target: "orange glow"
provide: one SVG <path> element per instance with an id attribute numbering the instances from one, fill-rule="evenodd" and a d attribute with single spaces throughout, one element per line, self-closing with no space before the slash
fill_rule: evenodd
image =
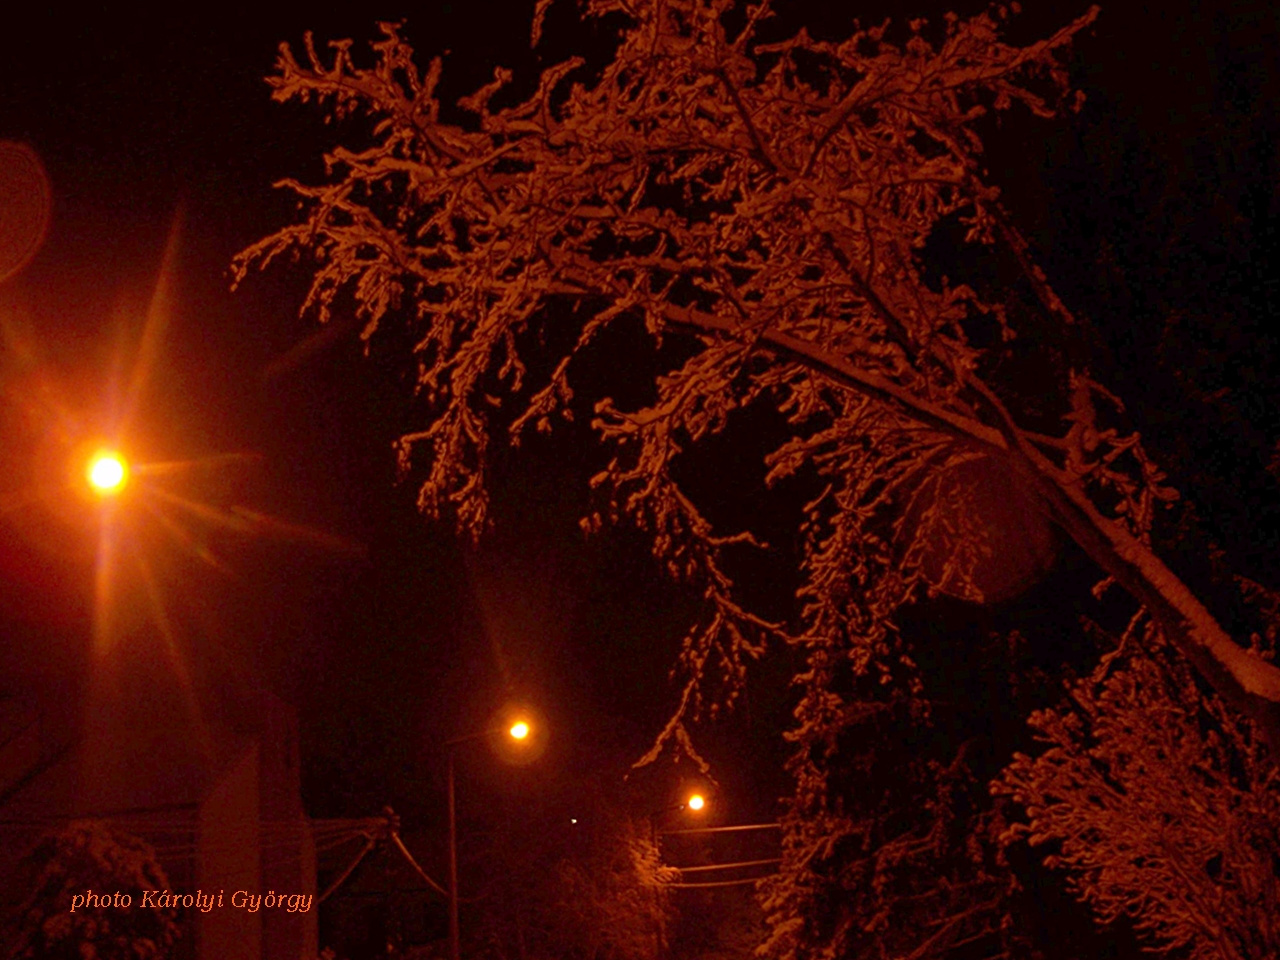
<path id="1" fill-rule="evenodd" d="M 91 487 L 98 493 L 104 496 L 116 494 L 122 490 L 128 479 L 128 466 L 120 455 L 111 451 L 100 451 L 91 456 L 86 472 L 87 479 Z"/>
<path id="2" fill-rule="evenodd" d="M 515 723 L 509 730 L 510 736 L 517 740 L 523 740 L 529 735 L 530 729 L 527 723 L 521 721 Z"/>
<path id="3" fill-rule="evenodd" d="M 686 806 L 693 811 L 699 811 L 703 809 L 705 805 L 705 798 L 699 794 L 693 794 L 688 800 Z"/>

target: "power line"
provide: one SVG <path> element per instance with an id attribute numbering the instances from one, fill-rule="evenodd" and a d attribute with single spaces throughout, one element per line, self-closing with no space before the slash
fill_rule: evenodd
<path id="1" fill-rule="evenodd" d="M 355 869 L 377 842 L 377 838 L 369 835 L 364 846 L 357 855 L 336 879 L 332 881 L 326 890 L 319 895 L 317 903 L 322 903 L 340 886 Z"/>
<path id="2" fill-rule="evenodd" d="M 674 867 L 682 873 L 688 873 L 730 869 L 737 868 L 771 864 L 780 862 L 780 857 L 747 861 L 687 867 Z"/>
<path id="3" fill-rule="evenodd" d="M 447 899 L 450 893 L 442 886 L 427 875 L 411 854 L 396 831 L 392 830 L 389 835 L 391 840 L 410 865 L 430 886 L 434 890 Z"/>
<path id="4" fill-rule="evenodd" d="M 687 883 L 685 882 L 676 882 L 664 884 L 664 887 L 686 889 L 737 886 L 756 883 L 761 880 L 777 874 L 766 874 L 760 877 L 736 880 Z"/>
<path id="5" fill-rule="evenodd" d="M 664 831 L 659 835 L 666 836 L 714 833 L 748 831 L 780 828 L 781 824 L 774 822 L 773 823 L 751 824 L 727 826 L 683 829 Z"/>

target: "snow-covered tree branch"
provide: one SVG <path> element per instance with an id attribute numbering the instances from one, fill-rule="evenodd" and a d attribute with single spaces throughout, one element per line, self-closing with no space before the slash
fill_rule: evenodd
<path id="1" fill-rule="evenodd" d="M 1025 838 L 1052 851 L 1045 863 L 1066 872 L 1074 889 L 1104 925 L 1124 916 L 1158 951 L 1203 960 L 1232 960 L 1273 955 L 1280 946 L 1280 867 L 1275 854 L 1280 838 L 1280 783 L 1274 766 L 1265 756 L 1255 727 L 1202 688 L 1184 658 L 1162 644 L 1150 620 L 1137 617 L 1091 676 L 1074 684 L 1068 705 L 1035 713 L 1030 723 L 1050 749 L 1035 758 L 1019 754 L 992 789 L 1012 796 L 1026 811 L 1028 822 L 1009 829 L 1005 842 Z M 1275 653 L 1277 596 L 1245 581 L 1244 590 L 1270 609 L 1265 636 L 1255 635 L 1255 650 L 1269 659 Z"/>
<path id="2" fill-rule="evenodd" d="M 730 0 L 589 0 L 586 15 L 621 14 L 627 23 L 612 61 L 596 74 L 574 59 L 545 70 L 533 95 L 510 105 L 508 71 L 459 103 L 469 118 L 446 123 L 437 94 L 440 60 L 420 70 L 397 25 L 384 24 L 371 67 L 360 66 L 346 41 L 322 54 L 308 38 L 302 60 L 284 46 L 272 82 L 277 100 L 317 98 L 336 117 L 367 116 L 373 134 L 360 148 L 334 148 L 322 184 L 284 183 L 302 199 L 305 217 L 241 253 L 236 278 L 287 253 L 315 256 L 314 279 L 304 307 L 325 321 L 341 291 L 351 292 L 369 334 L 390 321 L 414 330 L 420 385 L 434 415 L 400 445 L 406 469 L 420 450 L 427 467 L 419 502 L 427 515 L 451 514 L 472 533 L 487 523 L 486 455 L 494 435 L 493 403 L 520 398 L 509 439 L 571 414 L 573 358 L 608 326 L 641 319 L 652 338 L 688 337 L 693 355 L 657 380 L 657 401 L 633 410 L 600 398 L 593 423 L 615 456 L 595 481 L 612 508 L 651 533 L 655 556 L 705 592 L 709 614 L 688 640 L 683 661 L 696 688 L 714 674 L 735 686 L 770 634 L 824 642 L 843 636 L 864 665 L 879 658 L 865 625 L 886 619 L 923 584 L 977 597 L 983 532 L 929 494 L 962 464 L 981 458 L 1015 478 L 1022 492 L 1152 615 L 1162 632 L 1226 699 L 1280 745 L 1280 671 L 1241 647 L 1151 548 L 1150 529 L 1157 506 L 1175 496 L 1137 437 L 1108 425 L 1119 402 L 1084 370 L 1043 365 L 1057 420 L 1023 416 L 1000 381 L 999 360 L 1046 334 L 1069 338 L 1073 319 L 1021 238 L 980 162 L 982 118 L 1019 107 L 1044 118 L 1076 103 L 1058 56 L 1098 12 L 1091 10 L 1046 39 L 1021 48 L 1003 42 L 995 16 L 856 30 L 841 42 L 817 41 L 803 32 L 781 42 L 761 42 L 767 2 L 737 12 Z M 797 632 L 755 616 L 737 596 L 723 561 L 728 545 L 750 541 L 750 531 L 717 532 L 670 471 L 681 454 L 755 403 L 770 405 L 789 416 L 794 436 L 769 456 L 770 482 L 811 469 L 829 485 L 808 510 L 803 621 Z M 1003 298 L 942 276 L 932 256 L 941 233 L 956 231 L 1013 262 L 1037 307 L 1012 321 Z M 527 384 L 529 333 L 573 323 L 572 343 L 544 382 Z M 921 557 L 941 552 L 941 573 L 922 574 Z M 548 310 L 558 300 L 575 304 L 575 312 Z"/>

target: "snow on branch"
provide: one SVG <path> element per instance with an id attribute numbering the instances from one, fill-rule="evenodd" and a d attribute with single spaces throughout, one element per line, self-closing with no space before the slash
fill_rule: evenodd
<path id="1" fill-rule="evenodd" d="M 1010 828 L 1004 843 L 1024 839 L 1049 851 L 1045 863 L 1066 873 L 1073 888 L 1105 925 L 1125 916 L 1157 951 L 1200 960 L 1232 960 L 1273 955 L 1280 947 L 1280 866 L 1274 852 L 1280 848 L 1280 780 L 1255 727 L 1203 687 L 1184 658 L 1164 643 L 1149 618 L 1136 619 L 1093 674 L 1072 686 L 1068 704 L 1032 715 L 1031 725 L 1048 749 L 1036 758 L 1018 755 L 992 789 L 1010 796 L 1026 810 L 1027 822 Z M 1254 655 L 1270 658 L 1275 645 L 1269 640 Z"/>
<path id="2" fill-rule="evenodd" d="M 302 218 L 239 254 L 236 280 L 286 254 L 312 257 L 314 279 L 303 309 L 327 320 L 340 294 L 351 294 L 369 339 L 386 323 L 411 331 L 428 422 L 399 443 L 402 468 L 423 467 L 419 505 L 477 535 L 488 522 L 485 463 L 493 436 L 519 437 L 572 414 L 575 361 L 611 327 L 642 323 L 655 346 L 676 335 L 692 352 L 655 381 L 655 399 L 632 407 L 599 396 L 592 424 L 613 458 L 594 484 L 606 503 L 587 524 L 623 518 L 649 532 L 658 562 L 703 593 L 706 613 L 684 644 L 682 667 L 729 703 L 765 639 L 841 637 L 858 647 L 857 668 L 888 670 L 878 627 L 922 585 L 980 600 L 979 573 L 991 554 L 962 489 L 963 464 L 981 454 L 1159 620 L 1165 633 L 1237 708 L 1249 713 L 1280 745 L 1280 671 L 1251 659 L 1149 547 L 1155 509 L 1174 495 L 1134 432 L 1103 424 L 1094 400 L 1110 396 L 1083 371 L 1045 385 L 1066 425 L 1059 436 L 1023 423 L 998 379 L 1000 360 L 1019 336 L 1003 306 L 929 268 L 929 244 L 946 227 L 1013 257 L 1042 308 L 1018 321 L 1025 327 L 1070 325 L 1071 319 L 1004 211 L 981 165 L 980 119 L 1017 108 L 1041 117 L 1078 106 L 1059 55 L 1098 16 L 1096 7 L 1037 44 L 1007 45 L 997 16 L 950 17 L 932 34 L 923 21 L 855 30 L 842 41 L 758 41 L 768 4 L 749 7 L 746 24 L 731 39 L 725 25 L 733 0 L 590 0 L 585 15 L 621 14 L 626 20 L 611 62 L 592 74 L 575 58 L 545 69 L 533 93 L 513 104 L 508 71 L 457 104 L 464 119 L 448 123 L 438 97 L 439 60 L 420 71 L 398 25 L 383 23 L 371 66 L 361 66 L 346 40 L 321 53 L 308 36 L 301 59 L 284 45 L 271 81 L 276 100 L 319 101 L 331 119 L 365 119 L 363 141 L 328 153 L 323 184 L 280 183 L 301 199 Z M 787 415 L 793 435 L 766 457 L 771 478 L 815 474 L 828 489 L 806 516 L 799 620 L 784 626 L 752 613 L 727 570 L 726 551 L 755 541 L 750 530 L 717 531 L 672 467 L 749 408 L 762 404 Z M 539 342 L 573 344 L 556 356 L 529 363 Z M 525 382 L 550 359 L 548 380 Z"/>

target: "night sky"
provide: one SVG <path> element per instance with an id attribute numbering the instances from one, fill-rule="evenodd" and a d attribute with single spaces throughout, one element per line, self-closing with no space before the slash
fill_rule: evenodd
<path id="1" fill-rule="evenodd" d="M 365 358 L 354 322 L 342 316 L 323 334 L 296 314 L 305 288 L 302 270 L 276 269 L 231 292 L 228 265 L 235 252 L 286 221 L 293 207 L 271 184 L 281 176 L 317 176 L 330 135 L 316 114 L 271 103 L 266 82 L 279 43 L 303 37 L 374 39 L 377 19 L 405 19 L 424 55 L 449 50 L 446 82 L 460 95 L 488 79 L 495 63 L 538 64 L 529 51 L 525 4 L 428 7 L 261 9 L 241 15 L 168 12 L 138 19 L 100 11 L 73 22 L 34 14 L 4 21 L 10 35 L 28 38 L 4 63 L 0 136 L 37 149 L 54 186 L 51 232 L 36 259 L 0 293 L 40 360 L 26 366 L 8 358 L 10 468 L 30 492 L 47 483 L 51 418 L 17 413 L 36 381 L 60 396 L 85 430 L 108 419 L 114 387 L 136 358 L 143 318 L 174 223 L 179 222 L 172 316 L 136 418 L 134 446 L 149 460 L 195 461 L 171 489 L 218 510 L 246 509 L 290 526 L 242 534 L 188 517 L 196 545 L 149 541 L 150 558 L 198 687 L 263 684 L 296 705 L 302 718 L 307 802 L 314 815 L 362 815 L 391 803 L 408 817 L 434 811 L 439 797 L 440 739 L 486 726 L 494 710 L 511 700 L 537 705 L 553 734 L 543 772 L 591 766 L 618 780 L 660 729 L 676 693 L 667 676 L 692 604 L 664 581 L 638 538 L 625 532 L 586 542 L 576 525 L 588 505 L 585 479 L 596 466 L 580 432 L 503 457 L 498 467 L 495 532 L 476 549 L 418 517 L 413 479 L 397 484 L 391 441 L 415 423 L 408 371 L 390 347 Z M 21 688 L 33 677 L 43 692 L 89 682 L 93 538 L 84 523 L 39 495 L 8 512 L 0 539 L 7 576 L 1 607 L 13 639 L 5 653 Z M 727 766 L 720 781 L 744 797 L 735 819 L 769 816 L 779 787 L 777 756 L 734 769 L 733 752 L 752 740 L 773 747 L 782 701 L 768 696 L 707 749 Z M 134 623 L 128 658 L 166 670 L 152 628 Z M 678 790 L 674 774 L 645 789 Z"/>
<path id="2" fill-rule="evenodd" d="M 302 717 L 306 800 L 313 816 L 370 815 L 389 802 L 409 818 L 436 814 L 441 738 L 483 727 L 492 711 L 513 697 L 540 705 L 553 734 L 542 777 L 591 765 L 619 778 L 659 729 L 676 696 L 667 676 L 692 601 L 663 581 L 638 537 L 622 532 L 585 542 L 575 524 L 588 504 L 584 480 L 599 463 L 581 428 L 499 459 L 495 534 L 474 550 L 415 514 L 415 482 L 396 483 L 391 441 L 415 424 L 411 372 L 392 344 L 376 338 L 366 359 L 354 325 L 340 316 L 325 335 L 298 316 L 306 270 L 279 266 L 230 293 L 228 265 L 235 252 L 292 219 L 291 202 L 270 184 L 284 175 L 318 180 L 321 150 L 335 142 L 316 110 L 272 104 L 265 82 L 280 41 L 375 37 L 377 19 L 402 19 L 422 58 L 445 51 L 446 88 L 461 96 L 489 78 L 496 63 L 536 70 L 527 35 L 531 4 L 471 2 L 200 9 L 177 3 L 147 18 L 100 6 L 91 13 L 0 14 L 7 49 L 0 63 L 0 139 L 24 141 L 38 150 L 54 187 L 50 236 L 30 267 L 0 288 L 0 305 L 22 320 L 39 360 L 20 364 L 10 343 L 0 365 L 8 398 L 47 383 L 86 424 L 101 417 L 120 356 L 130 362 L 171 228 L 180 215 L 172 319 L 136 420 L 150 458 L 208 462 L 176 480 L 185 495 L 226 511 L 236 506 L 286 523 L 238 535 L 192 520 L 194 546 L 171 543 L 154 557 L 173 622 L 198 684 L 264 684 L 297 706 Z M 1086 313 L 1112 309 L 1095 255 L 1100 238 L 1134 264 L 1160 248 L 1159 216 L 1198 216 L 1223 248 L 1188 252 L 1186 272 L 1224 270 L 1243 311 L 1264 295 L 1269 260 L 1242 260 L 1233 247 L 1256 250 L 1274 191 L 1277 99 L 1277 23 L 1243 2 L 1208 5 L 1179 0 L 1152 13 L 1135 3 L 1108 5 L 1073 57 L 1073 76 L 1089 96 L 1083 115 L 1046 124 L 1020 117 L 994 133 L 989 160 L 1014 212 L 1042 249 L 1049 273 Z M 46 689 L 88 681 L 92 551 L 73 521 L 40 503 L 10 507 L 0 523 L 0 614 L 10 674 Z M 785 785 L 780 773 L 788 664 L 783 656 L 765 668 L 747 709 L 725 725 L 703 727 L 701 743 L 717 767 L 734 822 L 771 816 Z M 4 457 L 7 475 L 37 484 L 46 447 L 38 425 L 6 403 Z M 1259 521 L 1238 500 L 1265 494 L 1203 479 L 1205 521 L 1220 538 Z M 1222 372 L 1261 410 L 1273 397 L 1266 356 L 1253 351 L 1259 370 L 1241 374 L 1238 357 L 1262 340 L 1223 346 Z M 548 24 L 548 63 L 577 43 L 601 48 L 591 29 L 574 24 L 572 0 L 560 0 Z M 1079 14 L 1087 4 L 1028 4 L 1013 39 L 1041 36 Z M 1145 165 L 1187 185 L 1183 207 L 1123 181 Z M 837 30 L 846 16 L 819 4 L 781 4 L 786 21 Z M 1219 438 L 1221 458 L 1264 457 L 1266 442 L 1246 433 Z M 1198 456 L 1172 416 L 1156 423 L 1155 436 L 1188 463 Z M 1134 364 L 1103 323 L 1103 345 L 1125 388 Z M 1160 411 L 1159 385 L 1136 385 L 1138 410 Z M 1257 576 L 1275 572 L 1276 557 L 1246 556 Z M 154 657 L 146 627 L 136 628 L 137 657 Z M 1251 227 L 1231 220 L 1251 202 L 1263 211 Z M 1237 159 L 1205 180 L 1224 152 Z M 902 12 L 932 14 L 937 4 L 915 4 Z M 761 583 L 785 599 L 785 582 Z"/>

